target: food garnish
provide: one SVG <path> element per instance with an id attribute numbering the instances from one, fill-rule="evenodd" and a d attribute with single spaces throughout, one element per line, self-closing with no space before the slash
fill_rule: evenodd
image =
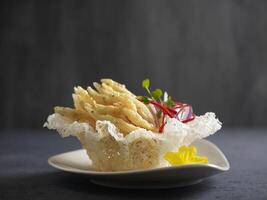
<path id="1" fill-rule="evenodd" d="M 207 164 L 208 162 L 208 158 L 203 156 L 198 156 L 196 147 L 192 146 L 183 146 L 178 149 L 178 152 L 168 152 L 164 155 L 164 159 L 168 161 L 171 165 L 175 165 L 190 164 Z"/>
<path id="2" fill-rule="evenodd" d="M 156 108 L 156 116 L 158 121 L 160 121 L 159 132 L 163 132 L 164 127 L 166 123 L 166 119 L 165 121 L 166 116 L 170 117 L 171 118 L 175 118 L 180 121 L 184 123 L 194 120 L 195 116 L 192 106 L 186 103 L 179 102 L 175 101 L 165 92 L 164 94 L 164 98 L 162 101 L 162 97 L 163 93 L 161 89 L 156 89 L 151 92 L 150 87 L 150 79 L 146 79 L 142 81 L 142 87 L 146 90 L 149 95 L 150 96 L 137 96 L 137 99 L 141 101 L 146 104 L 151 104 L 155 106 Z"/>

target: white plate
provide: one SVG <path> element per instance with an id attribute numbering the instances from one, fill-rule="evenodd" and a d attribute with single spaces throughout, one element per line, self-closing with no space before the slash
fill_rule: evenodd
<path id="1" fill-rule="evenodd" d="M 183 186 L 195 184 L 200 182 L 206 178 L 225 171 L 229 170 L 230 166 L 229 163 L 224 155 L 216 145 L 206 140 L 199 140 L 194 143 L 198 150 L 198 154 L 207 156 L 209 160 L 209 164 L 198 164 L 184 165 L 169 167 L 140 170 L 132 171 L 110 172 L 101 172 L 94 170 L 91 166 L 91 162 L 86 153 L 83 149 L 56 155 L 48 159 L 48 163 L 55 168 L 72 173 L 83 174 L 89 176 L 92 182 L 101 185 L 120 188 L 137 188 L 141 189 L 154 188 L 167 188 Z"/>

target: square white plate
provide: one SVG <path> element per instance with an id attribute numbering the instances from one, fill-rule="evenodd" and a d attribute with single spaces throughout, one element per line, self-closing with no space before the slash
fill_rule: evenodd
<path id="1" fill-rule="evenodd" d="M 183 186 L 195 184 L 200 182 L 206 178 L 229 170 L 230 165 L 224 154 L 222 152 L 217 146 L 210 142 L 202 139 L 195 142 L 192 144 L 198 148 L 198 154 L 206 156 L 209 160 L 209 164 L 200 164 L 180 165 L 176 166 L 133 171 L 109 172 L 101 172 L 94 170 L 91 166 L 91 161 L 83 149 L 56 155 L 48 159 L 48 163 L 55 168 L 65 171 L 89 176 L 92 182 L 98 184 L 111 187 L 124 188 L 137 188 L 141 189 L 156 188 L 166 188 Z"/>

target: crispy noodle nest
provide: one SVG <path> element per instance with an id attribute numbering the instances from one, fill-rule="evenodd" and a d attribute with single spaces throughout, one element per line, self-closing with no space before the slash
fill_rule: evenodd
<path id="1" fill-rule="evenodd" d="M 185 124 L 173 118 L 168 118 L 163 133 L 157 133 L 140 128 L 140 129 L 131 132 L 125 136 L 119 132 L 115 125 L 108 121 L 96 121 L 96 129 L 92 128 L 88 123 L 74 122 L 67 118 L 57 113 L 50 115 L 44 125 L 49 129 L 57 130 L 62 137 L 73 136 L 77 137 L 86 151 L 91 160 L 95 169 L 101 171 L 119 171 L 141 169 L 160 167 L 169 166 L 168 162 L 162 158 L 164 154 L 169 151 L 177 151 L 178 148 L 183 145 L 189 145 L 196 140 L 206 137 L 213 134 L 221 128 L 221 123 L 211 111 L 201 116 L 197 116 L 193 121 Z"/>

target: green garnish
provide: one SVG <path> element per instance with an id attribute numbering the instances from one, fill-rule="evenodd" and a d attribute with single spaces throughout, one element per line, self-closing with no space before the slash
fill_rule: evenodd
<path id="1" fill-rule="evenodd" d="M 168 96 L 168 98 L 165 102 L 164 100 L 164 104 L 168 107 L 170 107 L 170 108 L 174 106 L 174 102 L 171 97 L 172 96 Z"/>
<path id="2" fill-rule="evenodd" d="M 160 101 L 158 102 L 162 103 L 168 107 L 173 107 L 174 103 L 171 97 L 169 95 L 167 100 L 163 101 L 161 98 L 163 95 L 163 93 L 161 89 L 156 89 L 151 92 L 149 86 L 150 88 L 150 81 L 148 78 L 142 81 L 142 87 L 146 90 L 149 95 L 150 96 L 137 96 L 137 99 L 141 101 L 146 104 L 147 104 L 151 101 Z"/>
<path id="3" fill-rule="evenodd" d="M 159 128 L 159 132 L 162 133 L 164 129 L 165 124 L 167 123 L 165 119 L 166 115 L 167 116 L 171 118 L 175 118 L 184 123 L 194 120 L 195 116 L 192 110 L 192 106 L 188 104 L 173 101 L 171 97 L 165 91 L 164 96 L 162 101 L 162 99 L 163 93 L 161 89 L 156 89 L 151 92 L 150 88 L 150 81 L 148 78 L 142 81 L 142 87 L 147 91 L 148 95 L 149 96 L 138 96 L 136 97 L 137 99 L 145 104 L 150 104 L 155 107 L 156 112 L 153 111 L 153 115 L 155 116 L 156 123 L 155 123 Z M 187 114 L 186 118 L 182 118 L 178 116 L 178 113 L 182 113 L 184 112 L 188 113 Z M 185 111 L 185 107 L 187 107 L 190 109 L 190 113 Z"/>
<path id="4" fill-rule="evenodd" d="M 144 96 L 137 96 L 136 98 L 140 101 L 141 101 L 146 104 L 149 104 L 150 101 L 148 97 Z"/>
<path id="5" fill-rule="evenodd" d="M 161 97 L 163 94 L 162 90 L 161 89 L 157 89 L 153 91 L 152 92 L 151 94 L 153 98 L 157 100 L 157 99 L 161 101 L 162 101 L 161 98 Z"/>
<path id="6" fill-rule="evenodd" d="M 149 91 L 150 81 L 149 79 L 146 79 L 142 81 L 142 87 Z"/>

